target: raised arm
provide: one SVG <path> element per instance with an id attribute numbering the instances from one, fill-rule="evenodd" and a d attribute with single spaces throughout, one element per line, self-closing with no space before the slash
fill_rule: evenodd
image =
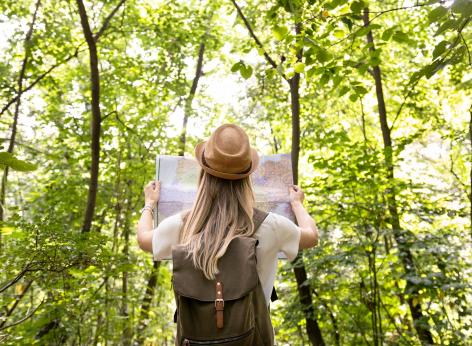
<path id="1" fill-rule="evenodd" d="M 139 221 L 137 225 L 137 240 L 140 248 L 148 252 L 152 252 L 153 216 L 152 212 L 155 206 L 159 199 L 160 191 L 160 181 L 151 181 L 145 186 L 144 190 L 145 202 L 145 206 L 142 210 L 142 213 Z M 155 209 L 154 212 L 158 212 Z"/>
<path id="2" fill-rule="evenodd" d="M 304 197 L 304 193 L 298 186 L 294 185 L 290 188 L 290 198 L 292 209 L 295 215 L 298 224 L 301 229 L 301 233 L 299 245 L 299 249 L 304 249 L 313 247 L 317 245 L 319 236 L 318 230 L 315 222 L 306 210 L 303 205 Z"/>

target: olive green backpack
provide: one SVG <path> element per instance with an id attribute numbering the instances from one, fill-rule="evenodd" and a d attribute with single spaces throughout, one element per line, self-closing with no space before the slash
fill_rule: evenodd
<path id="1" fill-rule="evenodd" d="M 173 267 L 173 286 L 177 307 L 174 320 L 177 324 L 177 329 L 175 345 L 180 346 L 202 345 L 245 346 L 274 346 L 274 336 L 268 308 L 256 268 L 256 249 L 258 242 L 254 237 L 238 237 L 231 241 L 224 256 L 218 260 L 219 273 L 214 281 L 206 279 L 201 270 L 196 270 L 183 245 L 174 246 L 172 251 Z M 258 209 L 254 209 L 253 221 L 256 231 L 268 214 Z"/>

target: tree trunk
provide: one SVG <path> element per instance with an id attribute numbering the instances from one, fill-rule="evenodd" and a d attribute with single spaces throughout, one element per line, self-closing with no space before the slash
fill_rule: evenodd
<path id="1" fill-rule="evenodd" d="M 142 302 L 141 306 L 141 310 L 138 321 L 139 321 L 136 336 L 137 334 L 136 343 L 138 345 L 142 345 L 145 339 L 144 332 L 149 322 L 149 313 L 155 289 L 157 282 L 160 263 L 159 261 L 153 261 L 153 266 L 146 286 L 146 290 Z"/>
<path id="2" fill-rule="evenodd" d="M 96 41 L 91 30 L 85 7 L 82 0 L 77 0 L 80 18 L 84 37 L 87 43 L 89 52 L 91 92 L 91 107 L 92 111 L 91 126 L 91 156 L 90 177 L 87 202 L 84 221 L 82 227 L 82 232 L 90 232 L 92 221 L 94 215 L 98 185 L 99 164 L 100 154 L 100 137 L 101 121 L 100 98 L 100 79 L 98 65 L 98 58 Z"/>
<path id="3" fill-rule="evenodd" d="M 199 80 L 202 75 L 203 59 L 204 55 L 205 45 L 202 38 L 199 49 L 195 75 L 192 84 L 189 95 L 186 101 L 185 106 L 183 123 L 181 136 L 180 137 L 180 151 L 179 156 L 184 156 L 186 143 L 186 135 L 188 118 L 191 116 L 193 99 L 194 99 L 198 85 Z"/>
<path id="4" fill-rule="evenodd" d="M 388 126 L 387 115 L 383 90 L 381 72 L 379 65 L 372 67 L 372 72 L 375 83 L 380 125 L 383 139 L 385 161 L 387 172 L 387 178 L 391 186 L 390 190 L 386 196 L 390 215 L 390 221 L 392 228 L 394 237 L 398 245 L 399 254 L 402 264 L 407 275 L 407 284 L 405 290 L 409 292 L 407 300 L 417 333 L 420 340 L 423 345 L 428 345 L 433 344 L 433 338 L 420 304 L 419 289 L 408 277 L 416 277 L 417 275 L 413 257 L 406 238 L 406 233 L 401 229 L 400 218 L 397 207 L 394 177 L 394 169 L 393 152 L 390 127 Z M 375 51 L 373 35 L 370 30 L 367 35 L 367 43 L 370 44 L 369 51 Z M 365 27 L 369 25 L 369 9 L 365 7 L 363 18 Z"/>
<path id="5" fill-rule="evenodd" d="M 470 164 L 472 161 L 472 104 L 469 110 L 470 117 L 469 120 L 469 131 L 470 151 L 470 158 L 469 163 L 470 167 L 470 186 L 469 197 L 470 217 L 470 221 L 471 241 L 472 239 L 472 164 Z"/>
<path id="6" fill-rule="evenodd" d="M 307 275 L 302 253 L 300 251 L 295 260 L 294 272 L 296 279 L 299 296 L 305 317 L 307 334 L 312 345 L 317 346 L 325 345 L 315 314 L 311 292 L 311 286 L 307 281 Z M 299 93 L 300 77 L 300 73 L 296 73 L 289 81 L 291 100 L 292 128 L 292 137 L 291 152 L 293 179 L 294 184 L 298 184 L 298 166 L 300 147 L 300 97 Z M 296 24 L 296 33 L 300 35 L 301 29 L 301 24 Z M 298 61 L 301 61 L 302 54 L 301 50 L 297 53 Z"/>
<path id="7" fill-rule="evenodd" d="M 83 34 L 88 46 L 90 63 L 90 73 L 92 97 L 91 103 L 92 107 L 91 133 L 92 139 L 91 143 L 92 161 L 90 171 L 90 178 L 87 205 L 84 221 L 82 227 L 82 233 L 86 233 L 90 231 L 95 208 L 95 204 L 98 185 L 99 162 L 100 150 L 100 130 L 101 124 L 100 101 L 100 79 L 98 67 L 98 57 L 96 44 L 101 35 L 105 32 L 112 18 L 123 4 L 125 0 L 120 1 L 119 3 L 110 13 L 105 19 L 103 24 L 94 37 L 91 30 L 83 0 L 76 0 L 82 28 Z M 36 338 L 39 339 L 58 327 L 60 323 L 60 315 L 47 324 L 36 334 Z"/>
<path id="8" fill-rule="evenodd" d="M 122 304 L 120 313 L 123 318 L 122 340 L 121 345 L 131 345 L 132 334 L 131 336 L 132 331 L 130 326 L 128 306 L 128 273 L 125 269 L 122 274 Z M 131 218 L 130 211 L 132 210 L 131 205 L 132 197 L 130 194 L 132 191 L 131 187 L 132 183 L 131 178 L 127 182 L 127 204 L 123 222 L 123 236 L 124 240 L 123 253 L 126 261 L 129 261 L 129 239 L 130 227 L 129 223 Z M 128 155 L 131 153 L 128 151 Z"/>

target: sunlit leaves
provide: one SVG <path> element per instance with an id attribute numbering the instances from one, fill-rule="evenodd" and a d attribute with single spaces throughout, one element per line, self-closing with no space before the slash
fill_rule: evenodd
<path id="1" fill-rule="evenodd" d="M 280 41 L 284 39 L 288 33 L 288 28 L 284 26 L 282 26 L 276 25 L 272 30 L 273 34 L 276 39 L 276 40 Z"/>
<path id="2" fill-rule="evenodd" d="M 433 58 L 434 59 L 435 59 L 446 51 L 447 45 L 448 47 L 449 42 L 443 40 L 435 46 L 435 47 L 432 54 Z"/>
<path id="3" fill-rule="evenodd" d="M 240 61 L 238 62 L 232 66 L 231 70 L 232 72 L 236 72 L 239 71 L 240 75 L 245 79 L 247 79 L 251 77 L 253 70 L 251 66 L 246 64 L 242 61 Z"/>
<path id="4" fill-rule="evenodd" d="M 461 14 L 465 17 L 470 16 L 472 15 L 472 1 L 468 0 L 455 0 L 451 7 L 452 12 Z"/>
<path id="5" fill-rule="evenodd" d="M 294 70 L 296 73 L 300 73 L 304 72 L 305 68 L 305 64 L 301 62 L 299 62 L 294 65 Z"/>
<path id="6" fill-rule="evenodd" d="M 24 172 L 33 171 L 37 169 L 36 165 L 33 164 L 29 162 L 15 158 L 11 153 L 7 152 L 0 152 L 0 165 L 7 166 L 15 170 Z"/>
<path id="7" fill-rule="evenodd" d="M 448 9 L 442 6 L 438 6 L 438 7 L 431 11 L 428 15 L 429 23 L 434 22 L 438 20 L 445 15 L 448 11 Z"/>
<path id="8" fill-rule="evenodd" d="M 396 29 L 396 27 L 394 26 L 383 31 L 382 36 L 381 34 L 381 39 L 385 41 L 391 40 L 390 39 L 393 35 Z"/>
<path id="9" fill-rule="evenodd" d="M 355 13 L 359 13 L 360 12 L 364 9 L 365 5 L 364 1 L 354 1 L 350 6 L 351 11 Z"/>

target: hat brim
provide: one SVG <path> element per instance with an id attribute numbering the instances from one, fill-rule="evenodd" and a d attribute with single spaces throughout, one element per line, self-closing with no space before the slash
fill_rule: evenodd
<path id="1" fill-rule="evenodd" d="M 222 172 L 215 170 L 209 167 L 203 163 L 203 152 L 205 148 L 207 141 L 204 141 L 197 144 L 195 148 L 195 157 L 197 161 L 204 171 L 205 171 L 211 175 L 221 178 L 231 180 L 236 180 L 244 178 L 248 176 L 256 170 L 259 165 L 259 156 L 257 152 L 254 148 L 250 148 L 251 150 L 251 169 L 247 172 L 238 174 L 234 173 L 230 173 Z"/>

